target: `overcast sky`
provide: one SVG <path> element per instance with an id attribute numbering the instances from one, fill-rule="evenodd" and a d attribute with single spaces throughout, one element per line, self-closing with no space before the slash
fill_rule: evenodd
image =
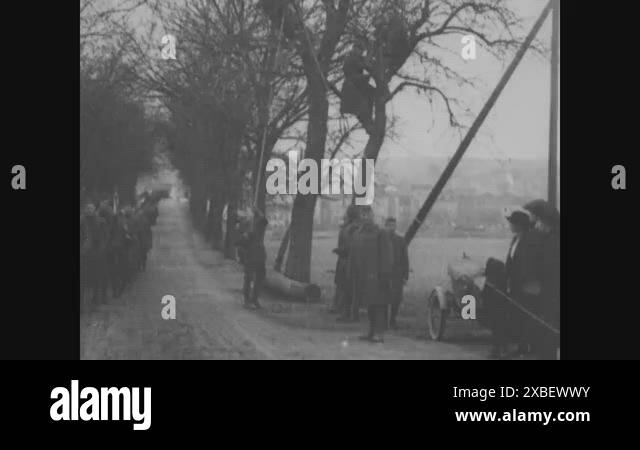
<path id="1" fill-rule="evenodd" d="M 471 157 L 504 159 L 513 158 L 547 158 L 548 142 L 550 95 L 550 61 L 528 51 L 499 98 L 466 155 Z M 447 113 L 442 104 L 432 112 L 425 99 L 409 90 L 395 98 L 391 109 L 399 119 L 396 130 L 397 138 L 386 142 L 381 154 L 382 158 L 404 155 L 450 156 L 455 150 L 460 141 L 460 136 L 449 129 Z M 475 60 L 465 62 L 459 57 L 465 73 L 481 78 L 484 88 L 465 94 L 475 113 L 479 112 L 511 59 L 502 64 L 486 53 L 479 51 Z M 531 27 L 546 4 L 547 0 L 512 0 L 513 7 L 522 17 L 527 18 L 527 29 Z M 537 37 L 549 46 L 551 31 L 551 19 L 549 15 Z"/>
<path id="2" fill-rule="evenodd" d="M 550 63 L 548 59 L 527 52 L 467 152 L 467 157 L 505 160 L 511 158 L 547 158 L 548 143 L 550 87 Z M 443 103 L 438 101 L 432 110 L 424 97 L 413 90 L 408 90 L 396 96 L 390 105 L 389 112 L 398 118 L 394 139 L 386 139 L 380 155 L 381 159 L 420 155 L 447 157 L 453 154 L 461 139 L 459 133 L 453 131 L 449 125 L 447 112 Z M 480 87 L 476 90 L 465 90 L 460 96 L 471 108 L 475 116 L 480 110 L 511 60 L 511 56 L 501 63 L 478 47 L 477 58 L 471 61 L 464 61 L 459 53 L 446 56 L 454 59 L 455 66 L 461 73 L 480 79 Z M 525 20 L 527 32 L 546 4 L 548 0 L 510 0 L 511 7 Z M 549 15 L 537 37 L 548 46 L 551 32 L 551 19 Z M 438 40 L 452 50 L 462 49 L 459 36 L 446 41 Z M 361 150 L 364 145 L 364 134 L 354 141 L 355 150 Z M 450 95 L 455 86 L 440 86 Z M 415 68 L 405 67 L 410 72 L 421 71 L 422 67 Z M 282 149 L 289 147 L 290 143 L 282 143 Z M 136 14 L 134 20 L 146 19 Z M 470 126 L 470 119 L 465 123 Z"/>

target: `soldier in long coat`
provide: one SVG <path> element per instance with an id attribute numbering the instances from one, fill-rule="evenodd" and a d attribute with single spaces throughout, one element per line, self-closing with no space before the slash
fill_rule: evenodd
<path id="1" fill-rule="evenodd" d="M 124 206 L 122 213 L 122 224 L 125 231 L 125 239 L 126 243 L 125 248 L 125 270 L 124 268 L 125 280 L 124 285 L 127 286 L 132 282 L 133 278 L 139 267 L 139 260 L 140 244 L 137 223 L 134 218 L 135 217 L 134 210 L 131 206 Z"/>
<path id="2" fill-rule="evenodd" d="M 389 326 L 393 329 L 397 329 L 396 319 L 403 296 L 403 290 L 409 275 L 409 263 L 407 246 L 404 238 L 396 233 L 396 219 L 392 217 L 388 217 L 385 223 L 385 227 L 389 235 L 393 248 L 393 262 L 391 284 L 390 300 L 391 304 L 389 318 Z"/>
<path id="3" fill-rule="evenodd" d="M 108 238 L 105 255 L 106 261 L 106 270 L 107 282 L 111 287 L 112 294 L 115 298 L 117 289 L 116 287 L 117 281 L 115 280 L 116 266 L 116 255 L 117 239 L 118 235 L 117 230 L 118 227 L 117 218 L 108 200 L 103 200 L 100 204 L 98 211 L 98 215 L 105 221 L 108 232 Z"/>
<path id="4" fill-rule="evenodd" d="M 237 243 L 238 251 L 241 262 L 244 267 L 244 273 L 243 292 L 244 300 L 243 307 L 250 309 L 255 309 L 260 308 L 259 296 L 266 273 L 266 251 L 264 245 L 264 236 L 268 222 L 265 216 L 255 207 L 254 212 L 255 216 L 253 225 L 251 230 L 243 233 Z"/>
<path id="5" fill-rule="evenodd" d="M 338 256 L 336 264 L 335 282 L 336 290 L 332 310 L 342 313 L 338 321 L 348 322 L 357 320 L 357 311 L 353 311 L 352 304 L 352 291 L 348 276 L 347 269 L 349 246 L 351 241 L 352 235 L 358 224 L 358 212 L 355 205 L 350 205 L 345 213 L 344 222 L 340 230 L 338 240 L 338 247 L 332 251 Z"/>
<path id="6" fill-rule="evenodd" d="M 156 225 L 157 221 L 158 213 L 159 215 L 157 201 L 150 196 L 145 202 L 142 206 L 146 215 L 147 219 L 151 226 Z"/>
<path id="7" fill-rule="evenodd" d="M 387 312 L 389 304 L 389 296 L 393 254 L 391 242 L 387 233 L 376 225 L 373 221 L 373 212 L 370 206 L 363 206 L 361 212 L 361 222 L 354 232 L 349 251 L 348 262 L 348 275 L 353 283 L 355 307 L 363 306 L 367 308 L 369 323 L 369 332 L 360 338 L 373 342 L 382 343 L 387 323 Z"/>
<path id="8" fill-rule="evenodd" d="M 111 278 L 112 290 L 114 298 L 119 297 L 123 292 L 129 279 L 129 272 L 130 268 L 129 257 L 129 249 L 132 244 L 132 241 L 128 233 L 126 226 L 126 220 L 123 214 L 121 213 L 114 216 L 114 225 L 111 238 Z"/>
<path id="9" fill-rule="evenodd" d="M 138 268 L 142 270 L 146 268 L 147 257 L 152 245 L 152 236 L 151 225 L 144 208 L 141 208 L 134 214 L 133 221 L 135 225 L 135 232 L 137 233 L 138 241 Z"/>
<path id="10" fill-rule="evenodd" d="M 96 210 L 93 204 L 86 205 L 84 216 L 81 222 L 81 263 L 84 267 L 84 285 L 92 291 L 92 302 L 99 303 L 106 301 L 106 295 L 108 275 L 106 259 L 106 255 L 108 240 L 108 231 L 106 221 L 96 214 Z"/>

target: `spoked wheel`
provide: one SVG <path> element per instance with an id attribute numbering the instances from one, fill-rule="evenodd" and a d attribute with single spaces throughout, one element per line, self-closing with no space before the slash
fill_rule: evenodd
<path id="1" fill-rule="evenodd" d="M 427 320 L 428 324 L 428 334 L 431 339 L 437 341 L 441 340 L 444 334 L 447 315 L 447 310 L 441 308 L 440 304 L 438 291 L 434 288 L 428 299 L 428 316 Z"/>

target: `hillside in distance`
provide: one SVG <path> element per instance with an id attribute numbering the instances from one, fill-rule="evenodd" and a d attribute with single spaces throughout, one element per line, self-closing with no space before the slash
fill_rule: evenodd
<path id="1" fill-rule="evenodd" d="M 543 159 L 516 159 L 500 160 L 468 157 L 462 159 L 448 183 L 446 188 L 478 195 L 485 193 L 498 194 L 511 194 L 534 198 L 545 196 L 547 183 L 547 161 Z M 377 180 L 400 186 L 413 185 L 421 185 L 432 186 L 441 174 L 449 159 L 439 157 L 394 155 L 394 157 L 382 158 L 376 171 Z"/>

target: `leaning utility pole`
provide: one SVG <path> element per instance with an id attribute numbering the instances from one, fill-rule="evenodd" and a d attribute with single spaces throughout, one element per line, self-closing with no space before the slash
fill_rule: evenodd
<path id="1" fill-rule="evenodd" d="M 496 87 L 478 115 L 443 172 L 431 191 L 417 215 L 404 236 L 405 242 L 409 244 L 427 215 L 435 203 L 438 197 L 446 184 L 490 111 L 523 57 L 525 53 L 547 17 L 557 0 L 550 0 L 543 10 L 536 22 Z"/>
<path id="2" fill-rule="evenodd" d="M 559 122 L 558 112 L 559 88 L 559 15 L 560 11 L 559 0 L 553 0 L 552 23 L 551 52 L 551 87 L 549 145 L 548 170 L 548 202 L 554 207 L 558 208 L 558 183 L 557 179 L 558 169 L 558 128 Z"/>

